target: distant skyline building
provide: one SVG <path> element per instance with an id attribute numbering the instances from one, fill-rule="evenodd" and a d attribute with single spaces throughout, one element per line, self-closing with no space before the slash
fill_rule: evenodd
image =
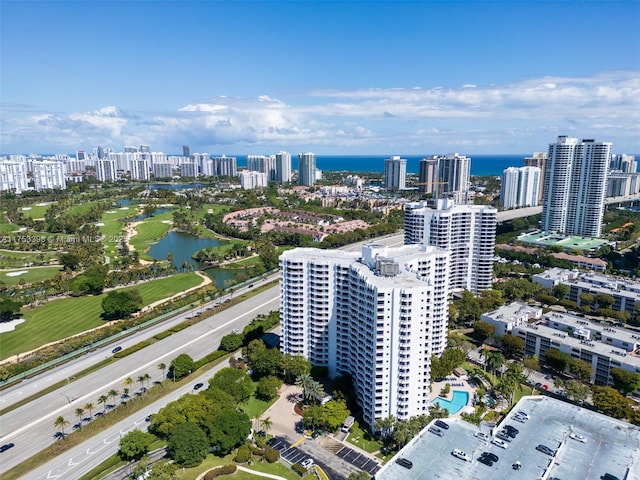
<path id="1" fill-rule="evenodd" d="M 27 177 L 26 166 L 24 162 L 7 160 L 0 161 L 0 192 L 10 192 L 16 194 L 20 194 L 28 189 L 28 181 Z"/>
<path id="2" fill-rule="evenodd" d="M 300 153 L 298 156 L 298 184 L 305 186 L 312 186 L 315 184 L 316 176 L 316 158 L 315 154 L 310 152 Z"/>
<path id="3" fill-rule="evenodd" d="M 617 155 L 612 155 L 611 170 L 618 171 L 625 173 L 637 173 L 637 162 L 634 155 L 622 154 Z"/>
<path id="4" fill-rule="evenodd" d="M 357 401 L 362 410 L 364 422 L 374 431 L 376 420 L 392 417 L 401 420 L 428 413 L 431 380 L 430 375 L 431 357 L 442 353 L 445 349 L 448 315 L 448 252 L 437 248 L 415 245 L 393 248 L 369 243 L 359 252 L 298 248 L 284 252 L 280 258 L 281 286 L 281 349 L 283 353 L 304 356 L 315 366 L 327 367 L 330 377 L 348 374 L 352 377 Z"/>
<path id="5" fill-rule="evenodd" d="M 538 205 L 542 204 L 543 200 L 544 190 L 544 181 L 546 169 L 547 157 L 547 152 L 533 152 L 532 157 L 524 157 L 524 166 L 535 167 L 540 168 L 541 173 L 541 177 L 539 192 Z"/>
<path id="6" fill-rule="evenodd" d="M 96 177 L 99 181 L 106 182 L 116 182 L 118 178 L 115 160 L 107 159 L 99 159 L 95 161 Z"/>
<path id="7" fill-rule="evenodd" d="M 549 145 L 547 165 L 544 183 L 544 197 L 541 221 L 543 231 L 591 237 L 600 237 L 604 210 L 604 201 L 607 189 L 607 178 L 612 146 L 611 142 L 597 142 L 592 139 L 586 139 L 579 142 L 575 137 L 559 136 L 557 142 Z"/>
<path id="8" fill-rule="evenodd" d="M 147 159 L 135 157 L 129 162 L 129 171 L 131 180 L 142 181 L 146 181 L 150 180 L 150 163 Z"/>
<path id="9" fill-rule="evenodd" d="M 455 200 L 459 204 L 469 202 L 469 191 L 471 183 L 470 178 L 471 158 L 456 153 L 452 153 L 442 156 L 437 156 L 438 166 L 437 180 L 433 190 L 434 194 L 434 198 L 439 199 L 450 198 Z"/>
<path id="10" fill-rule="evenodd" d="M 41 161 L 33 163 L 33 170 L 32 172 L 35 190 L 39 191 L 43 190 L 58 189 L 66 189 L 66 181 L 65 177 L 66 171 L 66 166 L 63 162 L 53 161 Z"/>
<path id="11" fill-rule="evenodd" d="M 215 156 L 212 158 L 214 175 L 221 176 L 237 177 L 237 161 L 236 157 L 228 157 L 225 155 L 220 156 Z"/>
<path id="12" fill-rule="evenodd" d="M 406 187 L 406 168 L 407 160 L 402 158 L 399 156 L 393 156 L 390 158 L 385 160 L 384 167 L 384 186 L 387 191 L 393 191 L 404 190 Z"/>
<path id="13" fill-rule="evenodd" d="M 537 206 L 539 202 L 539 191 L 541 183 L 541 172 L 539 167 L 509 167 L 503 171 L 500 195 L 500 201 L 504 210 L 526 207 Z"/>
<path id="14" fill-rule="evenodd" d="M 275 155 L 276 161 L 275 163 L 276 167 L 276 181 L 280 183 L 290 183 L 292 180 L 292 167 L 291 156 L 289 152 L 284 151 L 280 151 Z"/>
<path id="15" fill-rule="evenodd" d="M 496 235 L 497 211 L 495 207 L 487 205 L 456 205 L 452 199 L 437 199 L 435 208 L 431 208 L 427 202 L 413 202 L 405 205 L 405 244 L 419 244 L 435 246 L 451 251 L 449 273 L 449 285 L 452 290 L 468 290 L 475 294 L 492 287 L 495 239 Z"/>
<path id="16" fill-rule="evenodd" d="M 418 181 L 419 182 L 418 189 L 420 193 L 426 194 L 430 194 L 434 192 L 435 184 L 438 178 L 438 161 L 436 157 L 420 159 Z"/>
<path id="17" fill-rule="evenodd" d="M 191 158 L 190 151 L 190 147 L 187 145 L 183 145 L 182 150 L 183 148 L 183 157 L 187 158 Z"/>
<path id="18" fill-rule="evenodd" d="M 267 176 L 268 181 L 276 181 L 276 159 L 275 155 L 247 155 L 247 170 L 250 171 L 265 173 Z"/>
<path id="19" fill-rule="evenodd" d="M 247 171 L 240 171 L 238 175 L 240 183 L 242 189 L 249 189 L 264 188 L 268 186 L 268 175 L 263 172 L 245 170 Z"/>

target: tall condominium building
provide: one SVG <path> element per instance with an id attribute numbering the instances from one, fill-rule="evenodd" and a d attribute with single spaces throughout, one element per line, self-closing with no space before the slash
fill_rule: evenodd
<path id="1" fill-rule="evenodd" d="M 538 205 L 542 204 L 544 191 L 544 181 L 546 169 L 547 157 L 547 152 L 534 152 L 531 157 L 524 157 L 524 166 L 535 167 L 540 168 L 541 172 L 541 179 L 540 183 L 539 192 Z"/>
<path id="2" fill-rule="evenodd" d="M 384 169 L 384 184 L 386 190 L 391 191 L 404 190 L 406 187 L 406 166 L 407 160 L 399 157 L 401 156 L 393 156 L 390 158 L 385 160 Z"/>
<path id="3" fill-rule="evenodd" d="M 448 310 L 448 252 L 437 248 L 414 245 L 394 249 L 379 245 L 364 245 L 361 253 L 307 248 L 299 248 L 285 252 L 280 256 L 281 279 L 281 349 L 283 353 L 304 356 L 314 365 L 327 367 L 331 376 L 350 373 L 365 422 L 375 431 L 375 420 L 392 416 L 400 420 L 428 413 L 431 356 L 441 354 L 445 347 Z"/>
<path id="4" fill-rule="evenodd" d="M 267 175 L 267 179 L 272 181 L 276 181 L 276 157 L 273 155 L 268 156 L 264 155 L 247 155 L 247 170 L 252 171 L 264 173 Z"/>
<path id="5" fill-rule="evenodd" d="M 542 227 L 544 231 L 592 237 L 600 237 L 604 210 L 604 202 L 607 184 L 607 176 L 612 144 L 608 142 L 597 142 L 591 138 L 578 142 L 577 138 L 559 135 L 557 143 L 550 144 L 544 184 L 544 194 L 542 218 Z"/>
<path id="6" fill-rule="evenodd" d="M 253 171 L 241 171 L 238 175 L 242 189 L 250 189 L 263 188 L 268 186 L 268 178 L 267 174 L 263 172 Z"/>
<path id="7" fill-rule="evenodd" d="M 95 161 L 96 177 L 99 181 L 106 182 L 115 182 L 118 178 L 117 174 L 116 163 L 114 160 L 106 159 L 99 159 Z"/>
<path id="8" fill-rule="evenodd" d="M 506 210 L 514 208 L 537 206 L 539 202 L 539 191 L 541 183 L 541 172 L 539 167 L 525 167 L 509 167 L 503 171 L 501 186 L 500 198 L 503 208 Z"/>
<path id="9" fill-rule="evenodd" d="M 184 156 L 182 161 L 179 163 L 180 175 L 182 177 L 196 178 L 199 174 L 198 167 L 197 163 L 191 161 L 187 161 Z"/>
<path id="10" fill-rule="evenodd" d="M 55 161 L 42 161 L 33 163 L 33 173 L 34 187 L 37 191 L 53 189 L 66 189 L 66 181 L 65 177 L 66 171 L 66 166 L 64 163 Z"/>
<path id="11" fill-rule="evenodd" d="M 150 153 L 150 146 L 146 145 L 141 145 L 139 149 L 139 152 L 142 153 Z"/>
<path id="12" fill-rule="evenodd" d="M 174 166 L 172 163 L 166 162 L 161 162 L 153 163 L 152 168 L 153 174 L 156 179 L 164 178 L 162 179 L 173 178 L 173 172 Z"/>
<path id="13" fill-rule="evenodd" d="M 313 186 L 315 184 L 316 174 L 316 158 L 314 153 L 300 153 L 298 157 L 299 157 L 298 166 L 298 181 L 299 185 L 309 186 Z"/>
<path id="14" fill-rule="evenodd" d="M 220 156 L 212 158 L 213 164 L 214 175 L 237 177 L 237 161 L 236 157 L 228 157 L 225 155 Z"/>
<path id="15" fill-rule="evenodd" d="M 291 182 L 292 178 L 292 169 L 291 156 L 289 152 L 283 151 L 279 151 L 275 156 L 276 160 L 275 164 L 276 172 L 276 176 L 275 180 L 280 183 L 286 183 Z"/>
<path id="16" fill-rule="evenodd" d="M 436 157 L 438 161 L 438 176 L 434 191 L 434 198 L 452 198 L 458 203 L 466 202 L 471 183 L 470 180 L 470 158 L 456 153 Z"/>
<path id="17" fill-rule="evenodd" d="M 19 194 L 28 189 L 28 184 L 26 167 L 24 162 L 2 160 L 0 163 L 0 192 L 11 192 L 17 194 Z"/>
<path id="18" fill-rule="evenodd" d="M 405 244 L 419 244 L 436 246 L 451 251 L 449 279 L 451 290 L 466 289 L 474 293 L 491 288 L 497 218 L 497 211 L 494 207 L 486 205 L 455 205 L 455 201 L 448 199 L 438 199 L 435 208 L 429 208 L 426 202 L 407 203 L 405 214 Z"/>
<path id="19" fill-rule="evenodd" d="M 634 155 L 622 154 L 618 155 L 613 155 L 611 163 L 611 170 L 617 171 L 625 173 L 637 173 L 637 162 Z"/>
<path id="20" fill-rule="evenodd" d="M 129 171 L 131 180 L 145 181 L 150 180 L 150 162 L 146 159 L 137 157 L 133 157 L 129 162 Z"/>
<path id="21" fill-rule="evenodd" d="M 435 182 L 437 182 L 438 176 L 438 161 L 436 157 L 420 159 L 419 166 L 419 183 L 418 188 L 420 193 L 430 194 L 434 192 Z"/>
<path id="22" fill-rule="evenodd" d="M 124 153 L 139 153 L 139 148 L 135 146 L 125 146 L 124 149 Z"/>
<path id="23" fill-rule="evenodd" d="M 188 158 L 190 158 L 190 147 L 187 145 L 183 145 L 182 150 L 183 148 L 183 157 Z"/>

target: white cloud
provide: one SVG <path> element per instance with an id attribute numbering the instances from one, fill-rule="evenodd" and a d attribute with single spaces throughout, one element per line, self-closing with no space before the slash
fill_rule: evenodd
<path id="1" fill-rule="evenodd" d="M 177 151 L 184 143 L 202 151 L 266 152 L 295 147 L 345 153 L 389 152 L 391 146 L 402 151 L 402 145 L 420 151 L 437 152 L 488 147 L 500 152 L 507 142 L 511 151 L 526 152 L 536 145 L 543 149 L 559 134 L 566 133 L 622 143 L 631 151 L 640 151 L 640 72 L 602 72 L 592 77 L 578 78 L 548 76 L 510 84 L 481 86 L 469 83 L 456 88 L 415 86 L 406 88 L 313 91 L 296 103 L 297 99 L 274 98 L 267 94 L 252 98 L 221 96 L 189 103 L 173 112 L 151 115 L 144 112 L 128 112 L 111 105 L 93 111 L 62 114 L 11 111 L 15 116 L 3 114 L 1 123 L 3 151 L 10 145 L 13 151 L 33 151 L 31 145 L 40 146 L 40 151 L 73 150 L 102 144 L 118 149 L 127 144 L 146 143 L 156 150 Z"/>

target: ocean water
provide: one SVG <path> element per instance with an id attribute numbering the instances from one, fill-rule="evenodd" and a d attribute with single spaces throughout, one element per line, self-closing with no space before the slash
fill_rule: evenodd
<path id="1" fill-rule="evenodd" d="M 379 172 L 383 172 L 385 159 L 390 158 L 390 155 L 384 156 L 363 155 L 359 156 L 349 155 L 341 155 L 327 156 L 317 155 L 316 160 L 316 167 L 323 171 Z M 524 166 L 524 158 L 532 154 L 523 154 L 519 155 L 465 155 L 471 159 L 471 176 L 501 176 L 506 167 L 519 167 Z M 426 155 L 417 156 L 413 155 L 404 156 L 400 157 L 407 160 L 407 172 L 417 174 L 419 170 L 419 163 Z M 236 156 L 239 167 L 246 166 L 246 156 Z M 292 167 L 295 171 L 298 167 L 298 160 L 296 155 L 292 155 Z"/>

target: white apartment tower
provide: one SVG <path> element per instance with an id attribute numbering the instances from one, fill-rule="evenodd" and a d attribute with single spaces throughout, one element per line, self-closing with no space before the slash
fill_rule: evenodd
<path id="1" fill-rule="evenodd" d="M 265 173 L 267 175 L 267 179 L 272 181 L 276 180 L 276 159 L 274 155 L 267 156 L 263 155 L 247 155 L 247 170 L 250 171 Z"/>
<path id="2" fill-rule="evenodd" d="M 316 174 L 316 158 L 314 153 L 299 153 L 298 172 L 298 181 L 299 185 L 309 186 L 313 186 L 315 184 Z"/>
<path id="3" fill-rule="evenodd" d="M 18 161 L 10 161 L 2 160 L 0 163 L 0 192 L 9 192 L 19 194 L 28 189 L 28 183 L 25 163 Z"/>
<path id="4" fill-rule="evenodd" d="M 466 289 L 476 294 L 483 290 L 491 288 L 493 275 L 493 264 L 497 217 L 497 211 L 494 207 L 486 205 L 457 205 L 450 199 L 438 199 L 435 209 L 428 207 L 426 202 L 407 203 L 405 214 L 405 244 L 419 244 L 436 246 L 451 252 L 449 281 L 451 290 Z"/>
<path id="5" fill-rule="evenodd" d="M 392 416 L 401 420 L 428 413 L 431 356 L 441 354 L 445 347 L 448 311 L 448 267 L 449 253 L 440 249 L 415 245 L 393 249 L 380 245 L 369 244 L 362 247 L 362 253 L 306 248 L 299 248 L 285 252 L 280 256 L 281 279 L 281 348 L 283 353 L 304 356 L 314 365 L 327 367 L 331 376 L 350 374 L 353 379 L 357 400 L 362 409 L 365 422 L 375 430 L 375 420 Z"/>
<path id="6" fill-rule="evenodd" d="M 520 168 L 514 167 L 509 167 L 503 171 L 500 197 L 502 205 L 505 210 L 524 207 L 537 206 L 539 198 L 539 191 L 541 183 L 541 168 L 525 166 Z"/>
<path id="7" fill-rule="evenodd" d="M 286 183 L 291 182 L 292 178 L 292 171 L 291 156 L 289 152 L 284 151 L 280 151 L 275 155 L 276 181 L 280 183 Z"/>
<path id="8" fill-rule="evenodd" d="M 238 175 L 240 183 L 242 189 L 249 189 L 264 188 L 268 186 L 268 178 L 267 174 L 263 172 L 253 171 L 241 171 Z"/>
<path id="9" fill-rule="evenodd" d="M 388 191 L 393 191 L 404 190 L 406 187 L 406 168 L 407 160 L 399 157 L 401 156 L 393 156 L 390 158 L 385 160 L 384 169 L 384 175 L 385 189 Z"/>
<path id="10" fill-rule="evenodd" d="M 66 181 L 65 177 L 66 171 L 66 166 L 64 163 L 55 161 L 39 161 L 32 164 L 33 172 L 34 188 L 38 191 L 52 189 L 66 189 Z"/>
<path id="11" fill-rule="evenodd" d="M 579 142 L 576 137 L 559 136 L 557 143 L 549 145 L 548 157 L 544 183 L 544 194 L 542 218 L 542 229 L 548 232 L 557 232 L 565 234 L 592 237 L 600 237 L 604 210 L 604 203 L 607 187 L 607 175 L 611 154 L 611 142 L 597 142 L 592 139 L 586 139 Z"/>
<path id="12" fill-rule="evenodd" d="M 546 169 L 547 157 L 547 152 L 533 152 L 532 157 L 524 157 L 524 166 L 536 167 L 540 168 L 541 172 L 539 192 L 538 205 L 542 204 L 544 191 L 544 181 Z"/>
<path id="13" fill-rule="evenodd" d="M 452 153 L 444 156 L 440 156 L 436 157 L 438 162 L 438 177 L 434 189 L 434 198 L 453 198 L 459 203 L 466 201 L 470 186 L 470 158 L 456 153 Z"/>
<path id="14" fill-rule="evenodd" d="M 136 156 L 129 161 L 129 165 L 130 179 L 140 181 L 146 181 L 150 180 L 150 164 L 149 160 Z"/>
<path id="15" fill-rule="evenodd" d="M 95 161 L 96 176 L 98 180 L 104 182 L 113 182 L 117 181 L 117 176 L 116 161 L 109 159 L 99 159 Z"/>

